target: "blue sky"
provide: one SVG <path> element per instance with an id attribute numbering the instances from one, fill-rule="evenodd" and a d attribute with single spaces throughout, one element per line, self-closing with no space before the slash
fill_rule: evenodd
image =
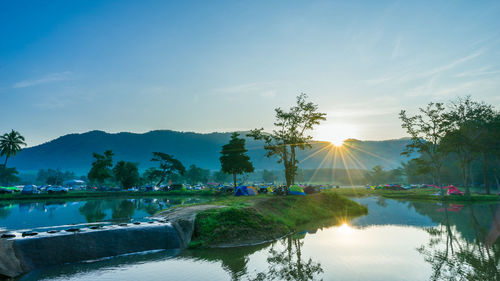
<path id="1" fill-rule="evenodd" d="M 403 108 L 413 111 L 431 101 L 447 101 L 466 94 L 500 107 L 500 1 L 2 1 L 0 5 L 0 133 L 14 128 L 25 135 L 29 144 L 34 145 L 68 133 L 94 130 L 143 132 L 156 129 L 167 129 L 202 132 L 244 130 L 259 127 L 272 128 L 274 107 L 289 107 L 298 93 L 304 92 L 328 114 L 328 119 L 315 134 L 319 139 L 355 137 L 361 139 L 387 139 L 405 136 L 396 114 Z"/>

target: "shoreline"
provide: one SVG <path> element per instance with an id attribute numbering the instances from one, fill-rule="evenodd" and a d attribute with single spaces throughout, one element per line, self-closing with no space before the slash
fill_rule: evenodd
<path id="1" fill-rule="evenodd" d="M 490 194 L 491 195 L 481 194 L 472 194 L 470 199 L 464 195 L 447 195 L 443 198 L 439 195 L 433 195 L 440 192 L 440 190 L 436 188 L 410 189 L 411 190 L 369 190 L 365 188 L 342 188 L 340 189 L 335 189 L 333 192 L 343 196 L 352 197 L 379 196 L 391 199 L 410 200 L 435 201 L 440 202 L 463 203 L 468 203 L 466 202 L 475 203 L 481 202 L 488 203 L 494 203 L 500 201 L 500 195 Z"/>
<path id="2" fill-rule="evenodd" d="M 355 217 L 367 214 L 368 210 L 365 206 L 332 192 L 328 191 L 304 196 L 286 196 L 264 195 L 246 197 L 227 197 L 207 203 L 177 208 L 178 209 L 193 208 L 194 211 L 189 214 L 191 218 L 192 230 L 191 238 L 188 244 L 188 248 L 225 248 L 255 245 L 271 242 L 301 230 L 301 227 L 316 228 L 344 223 Z M 169 214 L 176 210 L 167 210 L 157 214 L 156 217 L 169 218 Z M 196 210 L 196 206 L 213 206 L 202 210 Z"/>

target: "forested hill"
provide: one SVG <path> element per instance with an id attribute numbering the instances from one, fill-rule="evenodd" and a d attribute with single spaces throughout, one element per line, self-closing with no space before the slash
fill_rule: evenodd
<path id="1" fill-rule="evenodd" d="M 24 149 L 9 162 L 9 166 L 13 166 L 24 172 L 50 168 L 74 171 L 78 174 L 86 174 L 91 166 L 93 152 L 103 153 L 106 149 L 111 149 L 115 154 L 114 159 L 136 162 L 140 164 L 140 170 L 152 166 L 151 160 L 152 152 L 158 151 L 172 154 L 183 162 L 185 166 L 194 164 L 200 167 L 215 170 L 220 169 L 219 159 L 221 146 L 229 141 L 231 133 L 215 133 L 203 134 L 188 132 L 179 132 L 167 130 L 159 130 L 141 134 L 131 133 L 108 133 L 101 131 L 92 131 L 80 134 L 69 134 L 40 145 Z M 381 165 L 386 168 L 394 168 L 407 159 L 399 155 L 409 140 L 403 139 L 397 140 L 375 141 L 365 141 L 351 140 L 343 151 L 333 149 L 326 143 L 320 142 L 314 143 L 313 148 L 298 154 L 301 161 L 300 167 L 305 169 L 326 168 L 341 168 L 345 167 L 363 169 L 370 169 L 376 165 Z M 281 169 L 274 159 L 266 159 L 262 142 L 247 139 L 247 149 L 256 169 Z"/>

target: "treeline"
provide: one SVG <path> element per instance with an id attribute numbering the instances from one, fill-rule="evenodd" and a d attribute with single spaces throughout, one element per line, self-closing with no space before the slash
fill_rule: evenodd
<path id="1" fill-rule="evenodd" d="M 411 137 L 411 142 L 402 154 L 409 154 L 417 151 L 421 156 L 409 161 L 404 168 L 409 179 L 414 179 L 420 176 L 432 179 L 433 183 L 442 186 L 450 174 L 455 176 L 450 181 L 457 182 L 457 178 L 461 178 L 461 184 L 465 189 L 466 194 L 470 196 L 470 187 L 476 178 L 477 174 L 481 174 L 481 182 L 486 193 L 490 194 L 490 178 L 494 178 L 498 187 L 498 170 L 500 166 L 500 113 L 491 105 L 481 102 L 473 101 L 469 96 L 452 101 L 447 104 L 430 102 L 425 108 L 419 108 L 419 114 L 409 116 L 405 110 L 401 111 L 400 116 L 402 126 Z M 481 166 L 481 172 L 474 169 L 477 165 Z"/>

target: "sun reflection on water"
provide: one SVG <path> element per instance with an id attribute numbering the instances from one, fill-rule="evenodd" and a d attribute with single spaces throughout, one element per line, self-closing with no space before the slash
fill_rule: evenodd
<path id="1" fill-rule="evenodd" d="M 349 234 L 354 232 L 354 229 L 346 222 L 344 222 L 340 227 L 339 225 L 338 229 L 341 234 Z"/>

